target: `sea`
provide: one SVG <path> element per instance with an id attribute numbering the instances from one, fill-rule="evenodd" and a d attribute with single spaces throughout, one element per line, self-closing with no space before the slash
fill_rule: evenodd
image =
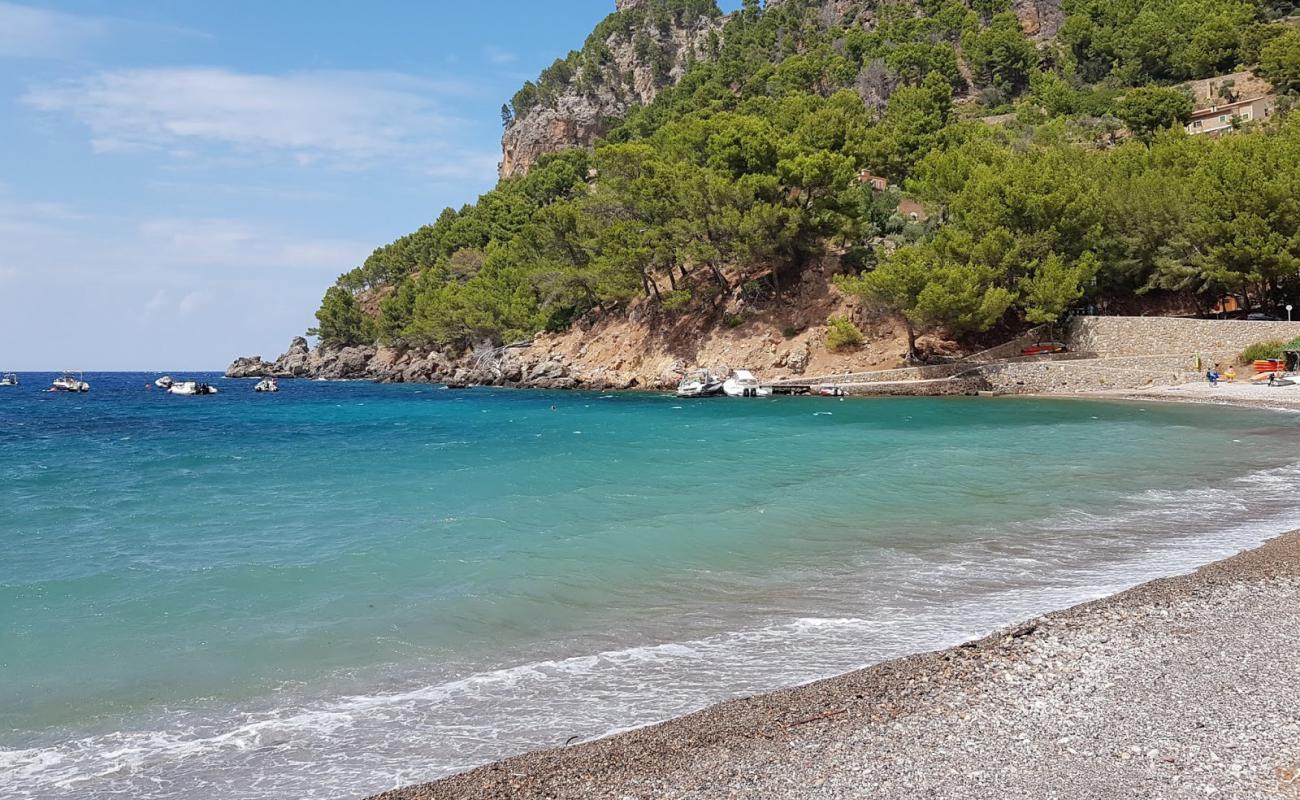
<path id="1" fill-rule="evenodd" d="M 510 755 L 642 726 L 728 699 L 830 676 L 913 652 L 954 645 L 1017 621 L 1223 557 L 1300 525 L 1300 415 L 1223 407 L 1027 398 L 723 398 L 687 401 L 656 393 L 544 392 L 284 380 L 278 394 L 254 394 L 252 382 L 185 373 L 219 387 L 214 397 L 177 397 L 151 387 L 156 373 L 88 374 L 89 394 L 47 394 L 51 374 L 27 373 L 18 387 L 0 388 L 0 798 L 351 798 L 445 775 Z"/>

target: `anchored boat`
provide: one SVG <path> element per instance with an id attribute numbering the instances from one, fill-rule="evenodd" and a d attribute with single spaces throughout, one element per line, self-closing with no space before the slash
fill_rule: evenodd
<path id="1" fill-rule="evenodd" d="M 185 396 L 214 395 L 218 393 L 217 388 L 204 382 L 188 381 L 175 382 L 166 390 L 171 394 Z"/>
<path id="2" fill-rule="evenodd" d="M 761 386 L 757 378 L 750 372 L 746 370 L 733 370 L 723 385 L 724 392 L 731 397 L 766 397 L 772 394 L 771 388 Z"/>
<path id="3" fill-rule="evenodd" d="M 84 393 L 90 391 L 90 385 L 84 380 L 84 376 L 81 372 L 65 371 L 60 377 L 55 379 L 51 385 L 50 391 L 57 392 L 75 392 Z"/>
<path id="4" fill-rule="evenodd" d="M 274 377 L 265 377 L 254 386 L 254 392 L 277 392 L 279 391 L 277 379 Z"/>
<path id="5" fill-rule="evenodd" d="M 19 385 L 19 380 L 16 374 L 12 373 L 5 373 L 0 379 L 0 387 L 15 386 Z"/>

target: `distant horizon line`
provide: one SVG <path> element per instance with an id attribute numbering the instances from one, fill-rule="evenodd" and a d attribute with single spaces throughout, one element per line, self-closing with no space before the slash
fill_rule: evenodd
<path id="1" fill-rule="evenodd" d="M 100 374 L 130 374 L 139 373 L 162 374 L 170 372 L 198 372 L 207 373 L 216 372 L 225 373 L 225 368 L 186 368 L 170 370 L 146 369 L 128 369 L 124 368 L 108 369 L 47 369 L 43 368 L 13 369 L 0 367 L 0 374 L 12 373 L 20 375 L 25 373 L 38 374 L 60 374 L 64 372 L 79 372 L 89 374 L 95 373 Z"/>

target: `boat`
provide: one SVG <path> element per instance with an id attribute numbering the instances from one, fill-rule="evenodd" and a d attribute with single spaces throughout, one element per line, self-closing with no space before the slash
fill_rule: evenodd
<path id="1" fill-rule="evenodd" d="M 278 383 L 276 377 L 265 377 L 254 386 L 254 392 L 278 392 Z"/>
<path id="2" fill-rule="evenodd" d="M 771 388 L 761 386 L 757 378 L 750 372 L 746 370 L 733 370 L 728 378 L 723 384 L 724 393 L 731 397 L 766 397 L 772 394 Z"/>
<path id="3" fill-rule="evenodd" d="M 700 369 L 687 373 L 681 380 L 676 391 L 676 396 L 680 398 L 691 398 L 715 396 L 723 394 L 723 387 L 724 381 L 707 370 Z"/>
<path id="4" fill-rule="evenodd" d="M 173 385 L 174 381 L 170 376 L 164 375 L 153 382 L 155 386 L 162 389 L 168 389 Z"/>
<path id="5" fill-rule="evenodd" d="M 818 396 L 833 397 L 841 397 L 845 396 L 845 392 L 843 388 L 837 385 L 827 385 L 818 387 L 817 392 Z"/>
<path id="6" fill-rule="evenodd" d="M 57 392 L 80 392 L 82 393 L 90 391 L 90 385 L 85 381 L 82 372 L 65 371 L 60 377 L 55 379 L 51 385 L 50 391 Z"/>
<path id="7" fill-rule="evenodd" d="M 12 373 L 5 373 L 0 379 L 0 387 L 13 386 L 19 385 L 19 380 L 16 374 Z"/>
<path id="8" fill-rule="evenodd" d="M 171 394 L 185 396 L 213 395 L 218 392 L 217 388 L 210 385 L 204 382 L 190 381 L 175 382 L 166 390 Z"/>

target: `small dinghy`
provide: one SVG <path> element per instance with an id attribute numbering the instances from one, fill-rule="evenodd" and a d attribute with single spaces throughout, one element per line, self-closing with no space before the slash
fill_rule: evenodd
<path id="1" fill-rule="evenodd" d="M 273 377 L 265 377 L 254 386 L 254 392 L 279 392 L 277 379 Z"/>
<path id="2" fill-rule="evenodd" d="M 175 395 L 186 396 L 213 395 L 218 393 L 217 388 L 204 382 L 188 381 L 175 382 L 167 388 L 168 393 Z"/>

